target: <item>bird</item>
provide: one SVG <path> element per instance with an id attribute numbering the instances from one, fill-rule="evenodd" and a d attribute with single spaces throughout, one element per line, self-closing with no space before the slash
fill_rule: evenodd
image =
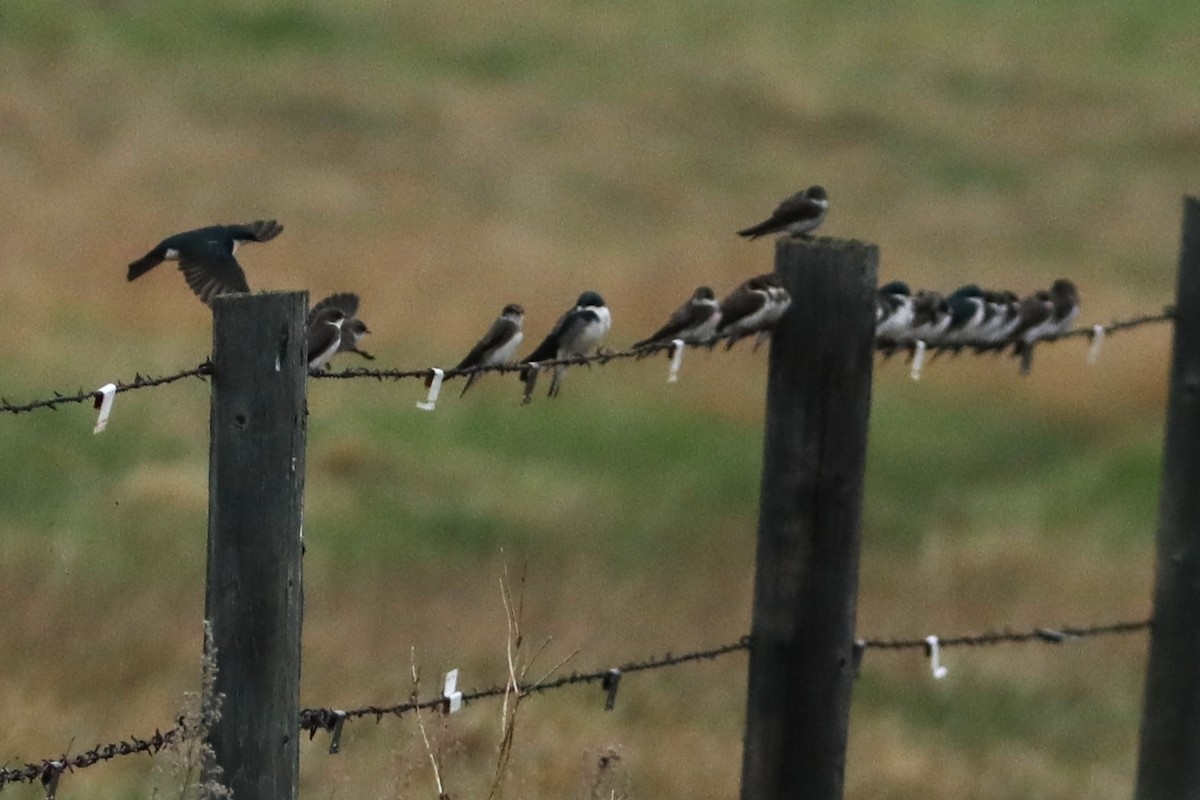
<path id="1" fill-rule="evenodd" d="M 1020 322 L 1013 334 L 1013 354 L 1021 359 L 1020 371 L 1023 376 L 1031 371 L 1034 344 L 1039 340 L 1064 334 L 1070 330 L 1080 311 L 1080 303 L 1077 287 L 1068 279 L 1059 279 L 1054 282 L 1049 291 L 1040 289 L 1020 302 L 1017 309 Z"/>
<path id="2" fill-rule="evenodd" d="M 893 281 L 879 288 L 877 294 L 876 309 L 875 335 L 878 347 L 890 352 L 912 324 L 914 313 L 910 287 L 903 281 Z"/>
<path id="3" fill-rule="evenodd" d="M 696 344 L 706 342 L 713 337 L 721 317 L 721 309 L 712 288 L 708 286 L 699 286 L 688 300 L 673 313 L 665 324 L 650 336 L 633 344 L 633 349 L 638 349 L 679 339 L 687 343 Z"/>
<path id="4" fill-rule="evenodd" d="M 828 208 L 828 198 L 825 189 L 818 185 L 813 185 L 782 201 L 765 221 L 736 232 L 740 236 L 751 239 L 773 233 L 786 233 L 794 235 L 806 235 L 820 226 L 824 219 Z"/>
<path id="5" fill-rule="evenodd" d="M 587 354 L 600 343 L 611 328 L 611 313 L 601 296 L 596 291 L 585 291 L 578 297 L 575 306 L 561 316 L 551 331 L 532 353 L 520 362 L 524 365 L 552 359 L 564 359 Z M 558 396 L 567 365 L 555 365 L 551 386 L 548 391 L 548 397 Z M 528 381 L 531 369 L 527 368 L 520 372 L 521 381 Z"/>
<path id="6" fill-rule="evenodd" d="M 307 326 L 306 345 L 307 361 L 310 371 L 320 371 L 338 350 L 342 339 L 342 327 L 346 317 L 345 312 L 334 304 L 318 310 L 311 316 Z"/>
<path id="7" fill-rule="evenodd" d="M 347 292 L 330 294 L 314 305 L 309 312 L 307 324 L 311 325 L 320 311 L 326 308 L 335 307 L 343 310 L 344 320 L 340 328 L 340 343 L 334 354 L 345 352 L 354 352 L 368 360 L 375 360 L 373 355 L 358 348 L 359 342 L 371 332 L 365 323 L 357 316 L 360 300 L 358 294 Z"/>
<path id="8" fill-rule="evenodd" d="M 936 344 L 950 324 L 951 316 L 948 301 L 937 292 L 926 290 L 919 290 L 913 301 L 913 321 L 908 331 L 902 338 L 902 342 L 914 348 L 917 342 L 928 344 Z"/>
<path id="9" fill-rule="evenodd" d="M 778 275 L 769 273 L 747 279 L 721 301 L 722 316 L 717 326 L 716 337 L 728 336 L 727 351 L 739 340 L 752 334 L 758 334 L 754 349 L 760 345 L 791 305 L 791 296 L 783 286 Z"/>
<path id="10" fill-rule="evenodd" d="M 1005 290 L 999 291 L 984 291 L 984 298 L 987 305 L 987 313 L 972 342 L 977 352 L 996 351 L 1003 348 L 1012 336 L 1020 322 L 1017 310 L 1019 299 L 1015 293 Z"/>
<path id="11" fill-rule="evenodd" d="M 968 284 L 952 292 L 946 299 L 950 315 L 949 323 L 934 343 L 942 347 L 947 347 L 957 353 L 963 345 L 973 342 L 975 337 L 987 314 L 987 306 L 982 288 L 975 284 Z"/>
<path id="12" fill-rule="evenodd" d="M 502 310 L 500 315 L 484 335 L 454 369 L 461 370 L 476 367 L 497 365 L 510 363 L 523 339 L 524 308 L 517 304 L 508 304 Z M 467 376 L 466 384 L 462 391 L 460 398 L 480 376 L 481 372 L 473 372 Z"/>
<path id="13" fill-rule="evenodd" d="M 211 306 L 214 297 L 225 294 L 250 291 L 244 272 L 234 256 L 239 243 L 271 241 L 282 232 L 283 226 L 272 218 L 241 225 L 215 225 L 172 235 L 163 240 L 144 256 L 128 265 L 127 281 L 132 281 L 165 260 L 175 260 L 190 288 L 207 305 Z"/>

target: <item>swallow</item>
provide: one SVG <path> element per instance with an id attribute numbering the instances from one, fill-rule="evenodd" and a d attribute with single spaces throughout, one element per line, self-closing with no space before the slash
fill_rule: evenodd
<path id="1" fill-rule="evenodd" d="M 552 359 L 564 359 L 586 355 L 601 342 L 611 327 L 611 314 L 601 296 L 593 291 L 586 291 L 579 296 L 575 306 L 561 316 L 551 331 L 537 348 L 520 363 L 526 364 Z M 558 395 L 566 368 L 564 364 L 555 366 L 548 396 L 553 397 Z M 521 381 L 527 381 L 530 374 L 529 368 L 521 371 Z"/>
<path id="2" fill-rule="evenodd" d="M 768 219 L 760 223 L 737 232 L 739 236 L 752 239 L 771 233 L 787 233 L 793 235 L 806 235 L 820 226 L 824 220 L 828 207 L 828 199 L 825 189 L 818 185 L 814 185 L 791 196 L 780 203 Z"/>
<path id="3" fill-rule="evenodd" d="M 307 361 L 310 371 L 321 370 L 338 351 L 342 337 L 342 327 L 346 317 L 345 312 L 337 306 L 327 306 L 312 314 L 308 323 L 306 340 L 307 350 Z"/>
<path id="4" fill-rule="evenodd" d="M 1028 374 L 1031 368 L 1034 344 L 1041 339 L 1059 336 L 1069 331 L 1080 311 L 1080 303 L 1077 289 L 1071 280 L 1059 279 L 1053 283 L 1049 291 L 1040 290 L 1021 301 L 1018 307 L 1020 322 L 1013 334 L 1013 354 L 1021 359 L 1020 374 Z"/>
<path id="5" fill-rule="evenodd" d="M 358 348 L 359 342 L 371 332 L 365 323 L 357 316 L 360 299 L 356 293 L 335 293 L 324 298 L 311 308 L 308 317 L 308 324 L 311 325 L 321 310 L 333 307 L 341 309 L 344 315 L 344 320 L 340 327 L 340 342 L 335 354 L 345 352 L 354 352 L 368 360 L 375 360 L 373 355 Z"/>
<path id="6" fill-rule="evenodd" d="M 722 314 L 717 326 L 716 337 L 728 336 L 727 351 L 739 340 L 752 334 L 757 334 L 754 350 L 760 345 L 791 305 L 791 297 L 776 274 L 769 273 L 746 280 L 721 301 Z"/>
<path id="7" fill-rule="evenodd" d="M 949 322 L 936 340 L 927 343 L 950 348 L 956 353 L 966 344 L 974 342 L 979 329 L 986 317 L 987 306 L 982 289 L 974 284 L 969 284 L 954 291 L 946 300 L 950 315 Z"/>
<path id="8" fill-rule="evenodd" d="M 519 304 L 508 304 L 502 310 L 501 314 L 478 342 L 454 369 L 461 370 L 475 367 L 510 364 L 523 338 L 524 309 Z M 466 384 L 462 391 L 460 398 L 480 376 L 481 372 L 473 372 L 467 376 Z"/>
<path id="9" fill-rule="evenodd" d="M 908 284 L 902 281 L 893 281 L 879 288 L 877 293 L 876 306 L 875 336 L 878 347 L 890 354 L 912 324 L 914 315 L 913 300 Z"/>
<path id="10" fill-rule="evenodd" d="M 951 313 L 947 299 L 935 291 L 919 290 L 913 301 L 913 320 L 908 332 L 902 336 L 901 342 L 913 349 L 918 341 L 928 344 L 936 343 L 951 323 Z"/>
<path id="11" fill-rule="evenodd" d="M 127 280 L 132 281 L 165 260 L 175 260 L 190 288 L 209 307 L 214 297 L 225 294 L 250 292 L 244 273 L 234 256 L 239 243 L 271 241 L 282 232 L 283 226 L 275 220 L 259 220 L 245 225 L 217 225 L 176 234 L 163 240 L 143 257 L 129 264 Z"/>
<path id="12" fill-rule="evenodd" d="M 1017 310 L 1020 301 L 1016 294 L 1010 291 L 984 291 L 984 297 L 987 307 L 987 313 L 972 342 L 977 352 L 1002 349 L 1011 338 L 1020 323 L 1020 319 Z"/>
<path id="13" fill-rule="evenodd" d="M 712 288 L 708 286 L 700 286 L 695 290 L 690 299 L 675 311 L 664 325 L 650 336 L 633 344 L 633 349 L 638 349 L 679 339 L 687 343 L 697 344 L 706 342 L 713 337 L 721 317 L 721 309 Z"/>

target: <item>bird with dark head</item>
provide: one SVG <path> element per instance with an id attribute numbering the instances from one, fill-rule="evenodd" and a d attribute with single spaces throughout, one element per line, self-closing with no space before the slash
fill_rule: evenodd
<path id="1" fill-rule="evenodd" d="M 598 346 L 611 327 L 611 314 L 602 297 L 594 291 L 586 291 L 580 295 L 574 307 L 563 314 L 541 344 L 520 363 L 526 365 L 548 360 L 558 360 L 587 355 Z M 555 365 L 548 396 L 557 397 L 567 368 L 565 364 Z M 520 371 L 522 382 L 528 382 L 532 369 L 528 367 Z"/>
<path id="2" fill-rule="evenodd" d="M 721 301 L 721 318 L 717 324 L 716 337 L 728 337 L 727 350 L 742 338 L 756 334 L 755 351 L 768 336 L 790 307 L 792 300 L 777 274 L 769 273 L 747 279 Z"/>
<path id="3" fill-rule="evenodd" d="M 1028 374 L 1031 369 L 1034 345 L 1041 339 L 1056 337 L 1069 332 L 1080 312 L 1080 301 L 1077 288 L 1071 280 L 1059 279 L 1054 282 L 1049 290 L 1039 290 L 1023 300 L 1018 306 L 1018 314 L 1020 321 L 1013 334 L 1013 354 L 1021 359 L 1020 374 Z"/>
<path id="4" fill-rule="evenodd" d="M 909 329 L 913 321 L 913 301 L 910 288 L 904 281 L 892 281 L 877 289 L 875 323 L 876 345 L 888 355 L 893 352 L 897 344 Z"/>
<path id="5" fill-rule="evenodd" d="M 511 363 L 523 338 L 524 309 L 519 304 L 507 304 L 490 328 L 454 369 L 461 370 L 477 367 L 491 366 Z M 468 375 L 461 398 L 482 373 L 474 372 Z"/>
<path id="6" fill-rule="evenodd" d="M 313 306 L 309 312 L 307 323 L 311 325 L 321 311 L 327 308 L 338 308 L 343 312 L 344 320 L 340 328 L 340 343 L 335 353 L 353 352 L 368 360 L 374 360 L 374 356 L 358 347 L 362 339 L 371 332 L 364 321 L 357 317 L 360 300 L 358 294 L 347 292 L 330 294 Z"/>
<path id="7" fill-rule="evenodd" d="M 633 349 L 640 349 L 669 342 L 678 339 L 686 343 L 697 344 L 706 342 L 712 338 L 721 317 L 721 310 L 712 288 L 708 286 L 700 286 L 693 293 L 690 299 L 673 312 L 665 324 L 648 337 L 633 344 Z"/>
<path id="8" fill-rule="evenodd" d="M 336 306 L 326 306 L 310 316 L 307 328 L 306 344 L 307 362 L 310 371 L 321 371 L 338 350 L 341 342 L 343 324 L 346 319 L 345 311 Z"/>
<path id="9" fill-rule="evenodd" d="M 828 195 L 822 186 L 814 185 L 789 197 L 781 202 L 767 219 L 757 224 L 738 231 L 737 235 L 751 239 L 774 233 L 784 233 L 797 236 L 806 236 L 822 224 L 829 206 Z"/>
<path id="10" fill-rule="evenodd" d="M 250 292 L 244 272 L 234 255 L 239 244 L 250 242 L 268 242 L 283 232 L 283 226 L 274 220 L 259 220 L 245 225 L 216 225 L 176 234 L 164 239 L 144 256 L 128 265 L 127 281 L 132 281 L 167 259 L 176 261 L 188 285 L 205 304 L 211 306 L 213 298 L 224 294 Z"/>

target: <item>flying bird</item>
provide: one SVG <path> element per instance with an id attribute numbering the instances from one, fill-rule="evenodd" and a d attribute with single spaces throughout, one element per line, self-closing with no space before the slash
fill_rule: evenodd
<path id="1" fill-rule="evenodd" d="M 601 296 L 593 291 L 586 291 L 579 296 L 575 306 L 561 316 L 551 331 L 537 348 L 520 363 L 525 365 L 551 359 L 563 359 L 586 355 L 601 342 L 611 327 L 611 314 Z M 552 397 L 557 396 L 567 365 L 556 365 L 548 395 Z M 521 381 L 527 381 L 530 373 L 528 368 L 521 371 Z"/>
<path id="2" fill-rule="evenodd" d="M 141 258 L 129 264 L 127 280 L 132 281 L 165 260 L 175 260 L 190 288 L 207 305 L 211 306 L 213 298 L 220 295 L 250 291 L 244 272 L 234 256 L 239 243 L 271 241 L 282 232 L 283 226 L 275 220 L 259 220 L 245 225 L 216 225 L 176 234 L 165 239 Z"/>
<path id="3" fill-rule="evenodd" d="M 454 369 L 461 370 L 474 367 L 510 364 L 523 338 L 524 309 L 519 304 L 508 304 L 502 310 L 501 314 L 478 342 Z M 464 395 L 471 386 L 480 376 L 481 372 L 473 372 L 468 376 L 460 397 Z"/>
<path id="4" fill-rule="evenodd" d="M 764 235 L 775 233 L 787 233 L 793 235 L 806 235 L 821 225 L 828 209 L 828 199 L 825 189 L 817 184 L 791 196 L 780 203 L 767 220 L 737 232 L 739 236 L 754 239 Z"/>
<path id="5" fill-rule="evenodd" d="M 311 325 L 323 309 L 336 307 L 343 312 L 344 320 L 340 327 L 340 343 L 334 354 L 346 352 L 356 353 L 368 360 L 374 360 L 374 356 L 358 347 L 360 341 L 371 332 L 365 323 L 357 315 L 360 301 L 358 294 L 346 292 L 332 294 L 321 300 L 310 309 L 307 323 Z"/>
<path id="6" fill-rule="evenodd" d="M 774 327 L 791 305 L 791 297 L 776 274 L 770 273 L 747 279 L 720 302 L 721 316 L 716 332 L 717 337 L 728 336 L 727 351 L 739 340 L 752 334 L 757 334 L 754 350 L 767 338 Z"/>
<path id="7" fill-rule="evenodd" d="M 345 312 L 337 306 L 327 306 L 317 311 L 310 318 L 307 328 L 306 344 L 307 348 L 307 361 L 310 371 L 322 370 L 328 362 L 338 350 L 342 339 L 342 327 L 346 317 Z"/>
<path id="8" fill-rule="evenodd" d="M 690 299 L 675 311 L 664 325 L 650 336 L 633 344 L 633 350 L 678 339 L 688 343 L 696 344 L 706 342 L 713 337 L 721 317 L 721 309 L 710 286 L 700 286 L 695 290 Z"/>

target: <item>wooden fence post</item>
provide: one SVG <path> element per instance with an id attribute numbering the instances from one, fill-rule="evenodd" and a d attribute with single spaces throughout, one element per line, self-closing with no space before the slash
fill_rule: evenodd
<path id="1" fill-rule="evenodd" d="M 216 692 L 223 696 L 220 719 L 210 726 L 209 741 L 215 754 L 207 774 L 232 790 L 235 800 L 288 800 L 297 797 L 302 591 L 301 579 L 302 511 L 305 465 L 307 375 L 305 329 L 307 292 L 223 296 L 214 300 L 207 585 L 205 611 L 216 653 Z"/>
<path id="2" fill-rule="evenodd" d="M 851 241 L 783 237 L 776 245 L 776 270 L 793 297 L 793 305 L 774 333 L 770 349 L 764 446 L 741 794 L 742 800 L 831 800 L 842 797 L 853 664 L 861 514 L 874 348 L 874 315 L 879 252 L 877 246 Z"/>
<path id="3" fill-rule="evenodd" d="M 1188 196 L 1185 201 L 1175 312 L 1174 331 L 1160 501 L 1152 633 L 1149 650 L 1135 797 L 1139 800 L 1168 800 L 1200 797 L 1200 200 Z"/>

